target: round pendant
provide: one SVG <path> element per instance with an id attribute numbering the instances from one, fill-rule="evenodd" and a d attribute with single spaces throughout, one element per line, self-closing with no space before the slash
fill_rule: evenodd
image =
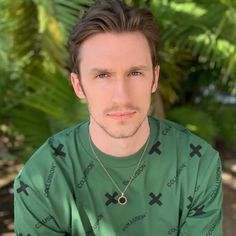
<path id="1" fill-rule="evenodd" d="M 123 195 L 121 195 L 118 199 L 118 203 L 121 205 L 125 205 L 127 202 L 127 198 Z"/>

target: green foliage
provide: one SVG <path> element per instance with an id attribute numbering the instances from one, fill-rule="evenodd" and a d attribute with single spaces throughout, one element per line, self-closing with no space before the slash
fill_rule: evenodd
<path id="1" fill-rule="evenodd" d="M 218 70 L 218 80 L 224 87 L 227 83 L 228 92 L 231 93 L 236 94 L 236 45 L 235 46 L 236 38 L 236 9 L 231 1 L 197 1 L 192 0 L 188 1 L 170 1 L 152 0 L 150 4 L 152 10 L 155 15 L 160 26 L 160 39 L 161 45 L 160 50 L 165 52 L 164 56 L 178 52 L 190 51 L 192 54 L 192 61 L 198 61 L 198 64 L 191 64 L 189 68 L 184 68 L 180 66 L 180 70 L 184 73 L 184 80 L 188 79 L 189 72 L 196 71 L 207 71 L 214 72 L 214 70 Z M 173 101 L 178 101 L 178 91 L 170 83 L 169 87 L 176 91 L 176 99 Z M 176 74 L 172 74 L 176 81 L 179 80 L 181 85 L 181 81 Z M 160 60 L 166 62 L 166 57 L 163 57 L 160 53 Z M 172 63 L 173 66 L 179 65 L 180 59 L 177 64 Z M 161 91 L 162 95 L 165 96 L 165 91 Z M 166 80 L 169 76 L 160 78 Z M 171 65 L 167 66 L 170 70 Z M 198 80 L 197 76 L 194 80 Z"/>
<path id="2" fill-rule="evenodd" d="M 168 112 L 167 114 L 167 118 L 181 124 L 192 132 L 198 135 L 206 140 L 210 143 L 213 144 L 217 133 L 217 129 L 213 119 L 208 113 L 202 110 L 201 110 L 197 107 L 190 106 L 186 106 L 186 107 L 175 108 Z"/>
<path id="3" fill-rule="evenodd" d="M 218 129 L 218 138 L 230 146 L 236 149 L 236 110 L 235 106 L 231 105 L 232 106 L 227 105 L 229 106 L 222 106 L 215 110 L 212 114 L 217 125 Z"/>
<path id="4" fill-rule="evenodd" d="M 10 126 L 20 134 L 24 135 L 24 149 L 28 150 L 37 148 L 40 145 L 53 133 L 86 119 L 88 115 L 85 104 L 79 101 L 74 94 L 70 84 L 68 80 L 69 74 L 66 69 L 68 64 L 67 60 L 68 56 L 66 48 L 66 43 L 69 30 L 78 18 L 79 12 L 87 6 L 88 1 L 79 1 L 67 2 L 58 0 L 52 1 L 37 1 L 27 0 L 10 1 L 0 0 L 0 22 L 4 23 L 2 29 L 0 48 L 0 57 L 4 59 L 4 63 L 0 64 L 0 103 L 1 107 L 0 112 L 0 120 L 3 125 Z"/>

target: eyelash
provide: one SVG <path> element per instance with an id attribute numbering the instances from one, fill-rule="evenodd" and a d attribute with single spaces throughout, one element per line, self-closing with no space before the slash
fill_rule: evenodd
<path id="1" fill-rule="evenodd" d="M 135 76 L 139 76 L 143 74 L 142 73 L 138 71 L 134 71 L 129 74 Z M 136 75 L 134 75 L 134 74 L 135 74 Z"/>
<path id="2" fill-rule="evenodd" d="M 96 75 L 96 78 L 104 78 L 110 76 L 106 73 L 103 73 Z"/>

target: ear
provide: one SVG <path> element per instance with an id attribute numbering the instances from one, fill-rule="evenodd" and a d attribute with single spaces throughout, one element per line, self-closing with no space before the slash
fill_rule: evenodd
<path id="1" fill-rule="evenodd" d="M 75 92 L 76 96 L 80 98 L 81 99 L 85 99 L 86 97 L 82 86 L 81 83 L 80 79 L 79 79 L 77 74 L 75 73 L 71 73 L 70 76 L 71 83 Z"/>
<path id="2" fill-rule="evenodd" d="M 152 93 L 156 92 L 156 91 L 158 87 L 159 74 L 160 66 L 158 65 L 156 65 L 154 69 L 154 80 L 152 86 Z"/>

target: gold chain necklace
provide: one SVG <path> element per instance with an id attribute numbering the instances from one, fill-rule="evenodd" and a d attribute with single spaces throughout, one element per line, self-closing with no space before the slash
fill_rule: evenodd
<path id="1" fill-rule="evenodd" d="M 118 199 L 118 203 L 121 205 L 125 205 L 127 202 L 127 197 L 124 195 L 126 191 L 131 183 L 140 165 L 149 142 L 150 136 L 149 136 L 145 146 L 144 150 L 134 171 L 132 175 L 129 180 L 128 184 L 126 186 L 123 191 L 122 191 L 114 180 L 105 167 L 100 159 L 99 159 L 92 146 L 92 143 L 91 138 L 89 133 L 89 141 L 91 149 L 94 155 L 98 162 L 101 166 L 111 181 L 120 193 L 120 195 Z"/>

